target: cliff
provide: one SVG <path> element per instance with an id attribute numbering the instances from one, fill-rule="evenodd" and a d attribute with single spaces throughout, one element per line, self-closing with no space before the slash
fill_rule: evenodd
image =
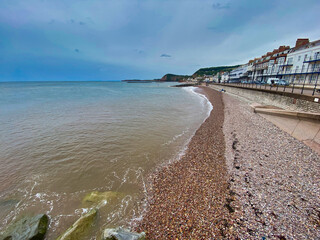
<path id="1" fill-rule="evenodd" d="M 173 82 L 171 81 L 177 82 L 181 81 L 185 78 L 186 78 L 190 77 L 186 75 L 177 75 L 171 74 L 167 74 L 163 76 L 160 80 L 161 81 L 169 81 Z"/>

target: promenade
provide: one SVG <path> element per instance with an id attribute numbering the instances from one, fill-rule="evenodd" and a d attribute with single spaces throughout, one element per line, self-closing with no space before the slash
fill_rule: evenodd
<path id="1" fill-rule="evenodd" d="M 280 92 L 286 93 L 290 93 L 304 96 L 315 97 L 320 97 L 320 85 L 310 85 L 296 84 L 287 86 L 260 84 L 239 83 L 223 83 L 219 84 L 213 84 L 216 85 L 227 86 L 241 88 L 256 90 L 262 90 L 269 91 L 275 93 L 282 93 Z"/>

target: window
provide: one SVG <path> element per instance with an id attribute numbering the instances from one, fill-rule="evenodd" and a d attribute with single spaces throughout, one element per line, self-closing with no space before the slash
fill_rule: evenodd
<path id="1" fill-rule="evenodd" d="M 295 72 L 298 72 L 299 70 L 299 66 L 296 66 L 296 68 Z"/>
<path id="2" fill-rule="evenodd" d="M 278 63 L 281 64 L 285 63 L 284 62 L 284 57 L 282 57 L 278 59 Z"/>
<path id="3" fill-rule="evenodd" d="M 293 62 L 293 58 L 291 57 L 292 58 L 288 58 L 287 63 L 288 64 L 292 64 Z"/>
<path id="4" fill-rule="evenodd" d="M 307 61 L 308 56 L 309 55 L 305 54 L 304 59 L 304 61 Z"/>
<path id="5" fill-rule="evenodd" d="M 300 61 L 301 57 L 302 56 L 298 56 L 298 61 Z"/>

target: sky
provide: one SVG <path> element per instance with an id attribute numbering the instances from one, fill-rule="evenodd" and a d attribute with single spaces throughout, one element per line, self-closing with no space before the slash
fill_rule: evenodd
<path id="1" fill-rule="evenodd" d="M 148 79 L 161 78 L 165 73 L 184 74 L 192 74 L 198 69 L 204 67 L 244 64 L 249 60 L 262 55 L 282 45 L 294 46 L 297 38 L 308 38 L 312 41 L 320 39 L 320 0 L 314 0 L 210 0 L 26 0 L 0 0 L 0 81 L 96 81 L 134 79 Z"/>

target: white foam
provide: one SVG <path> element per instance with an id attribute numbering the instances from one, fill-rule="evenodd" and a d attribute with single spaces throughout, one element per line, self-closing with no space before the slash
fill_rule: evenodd
<path id="1" fill-rule="evenodd" d="M 211 103 L 205 95 L 197 92 L 195 90 L 198 88 L 196 87 L 183 87 L 182 89 L 188 92 L 197 96 L 201 99 L 201 102 L 202 104 L 207 106 L 207 112 L 206 117 L 203 121 L 203 122 L 209 117 L 211 112 L 213 108 L 212 104 Z"/>
<path id="2" fill-rule="evenodd" d="M 210 115 L 213 108 L 212 104 L 211 103 L 205 95 L 200 93 L 196 92 L 197 87 L 183 87 L 182 89 L 198 97 L 203 105 L 203 106 L 207 108 L 206 116 L 202 122 L 201 124 L 203 124 Z M 196 129 L 195 129 L 193 133 L 190 137 L 185 143 L 179 152 L 176 158 L 172 159 L 169 163 L 170 164 L 174 161 L 180 160 L 183 155 L 185 155 L 185 153 L 192 138 L 197 130 L 201 125 Z"/>
<path id="3" fill-rule="evenodd" d="M 165 145 L 169 145 L 175 141 L 179 138 L 186 134 L 189 130 L 189 129 L 188 127 L 186 131 L 185 129 L 182 133 L 176 135 L 171 139 L 173 140 L 167 141 L 168 142 L 161 144 L 164 146 Z"/>
<path id="4" fill-rule="evenodd" d="M 210 115 L 213 108 L 213 107 L 211 103 L 206 96 L 202 94 L 195 91 L 198 88 L 194 87 L 183 87 L 182 89 L 198 97 L 205 108 L 207 108 L 206 116 L 202 122 L 201 124 L 203 124 Z M 142 220 L 147 210 L 148 204 L 148 197 L 147 188 L 144 181 L 143 176 L 142 177 L 143 185 L 145 193 L 145 200 L 142 201 L 140 206 L 141 208 L 138 215 L 137 216 L 134 210 L 133 218 L 131 218 L 130 224 L 134 224 L 134 225 L 138 222 Z M 176 156 L 167 162 L 158 166 L 158 171 L 162 168 L 166 167 L 176 161 L 178 161 L 184 156 L 189 144 L 197 129 L 195 129 L 194 132 L 186 142 Z M 170 141 L 161 145 L 168 145 L 175 141 L 177 139 L 185 134 L 190 130 L 188 128 L 187 130 L 182 132 L 182 133 L 177 135 Z"/>

